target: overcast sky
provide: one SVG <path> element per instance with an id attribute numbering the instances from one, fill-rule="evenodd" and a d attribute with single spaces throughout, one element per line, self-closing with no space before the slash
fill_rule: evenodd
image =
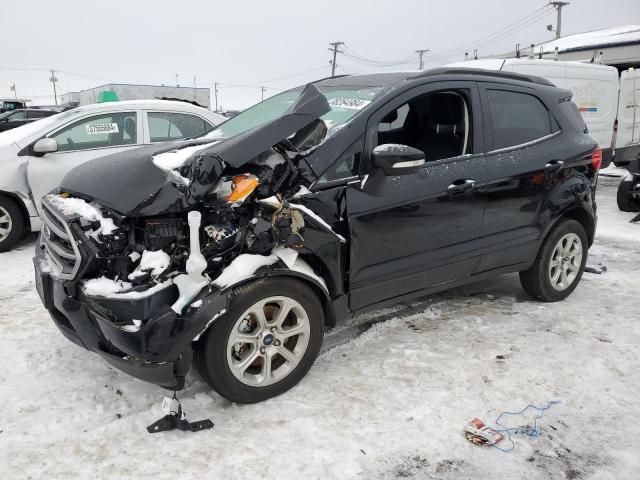
<path id="1" fill-rule="evenodd" d="M 517 42 L 523 46 L 552 39 L 553 35 L 544 26 L 555 23 L 555 13 L 546 0 L 508 1 L 448 0 L 325 0 L 318 2 L 295 0 L 181 0 L 111 0 L 107 2 L 92 2 L 85 0 L 0 0 L 0 97 L 13 96 L 8 87 L 15 82 L 19 96 L 33 99 L 35 104 L 53 103 L 52 89 L 47 68 L 58 69 L 58 94 L 111 82 L 174 85 L 178 73 L 181 86 L 193 86 L 194 75 L 198 86 L 212 87 L 213 82 L 220 82 L 219 101 L 226 108 L 243 108 L 260 100 L 260 85 L 269 86 L 268 95 L 330 74 L 328 42 L 340 41 L 346 42 L 347 52 L 338 56 L 338 73 L 360 73 L 381 70 L 353 58 L 410 62 L 382 70 L 417 69 L 416 49 L 431 49 L 426 66 L 437 66 L 444 61 L 462 60 L 466 49 L 471 53 L 477 45 L 480 56 L 512 50 Z M 640 22 L 640 0 L 573 0 L 563 11 L 563 34 L 567 34 Z M 238 87 L 233 84 L 251 84 L 255 87 Z"/>

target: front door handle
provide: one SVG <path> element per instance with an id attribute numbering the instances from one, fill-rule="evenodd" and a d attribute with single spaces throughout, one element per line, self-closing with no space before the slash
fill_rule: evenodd
<path id="1" fill-rule="evenodd" d="M 454 182 L 448 186 L 447 190 L 450 195 L 459 195 L 468 194 L 476 188 L 476 180 L 467 179 L 465 180 L 458 180 Z"/>
<path id="2" fill-rule="evenodd" d="M 559 160 L 552 160 L 545 165 L 544 169 L 545 173 L 549 174 L 553 174 L 558 172 L 564 168 L 565 166 L 564 162 Z"/>

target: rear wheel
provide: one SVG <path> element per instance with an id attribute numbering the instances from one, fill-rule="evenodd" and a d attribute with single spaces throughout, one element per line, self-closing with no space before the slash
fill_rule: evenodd
<path id="1" fill-rule="evenodd" d="M 268 278 L 236 289 L 228 310 L 223 316 L 216 320 L 195 348 L 195 364 L 205 381 L 215 390 L 229 400 L 239 403 L 256 403 L 280 394 L 291 388 L 303 378 L 312 365 L 319 352 L 322 343 L 324 323 L 323 310 L 319 300 L 311 289 L 302 282 L 287 278 Z"/>
<path id="2" fill-rule="evenodd" d="M 617 203 L 620 210 L 627 212 L 636 212 L 640 211 L 640 201 L 632 195 L 635 193 L 640 199 L 640 182 L 634 176 L 630 179 L 624 179 L 619 185 L 617 193 Z"/>
<path id="3" fill-rule="evenodd" d="M 25 229 L 24 219 L 22 213 L 16 203 L 11 199 L 4 196 L 0 196 L 0 252 L 9 251 L 21 238 Z"/>
<path id="4" fill-rule="evenodd" d="M 538 300 L 550 302 L 562 300 L 571 294 L 578 284 L 583 273 L 587 258 L 588 250 L 587 235 L 582 225 L 574 219 L 564 219 L 550 233 L 545 240 L 532 267 L 526 271 L 520 272 L 520 281 L 525 291 Z"/>

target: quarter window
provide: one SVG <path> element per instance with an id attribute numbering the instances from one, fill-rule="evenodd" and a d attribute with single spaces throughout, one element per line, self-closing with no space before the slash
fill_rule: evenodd
<path id="1" fill-rule="evenodd" d="M 152 143 L 183 139 L 184 138 L 197 136 L 211 129 L 212 125 L 195 115 L 159 112 L 148 112 L 147 115 L 149 126 L 149 130 L 150 140 Z"/>
<path id="2" fill-rule="evenodd" d="M 491 111 L 493 128 L 493 146 L 495 150 L 526 143 L 543 137 L 552 133 L 556 129 L 554 120 L 544 104 L 535 96 L 524 93 L 501 90 L 488 90 L 487 92 Z"/>
<path id="3" fill-rule="evenodd" d="M 72 151 L 119 146 L 137 144 L 137 125 L 135 112 L 119 112 L 93 116 L 76 122 L 49 136 L 58 142 L 58 151 Z"/>
<path id="4" fill-rule="evenodd" d="M 350 146 L 337 162 L 332 165 L 320 178 L 319 182 L 323 183 L 336 181 L 342 179 L 351 178 L 359 175 L 363 148 L 363 137 Z"/>

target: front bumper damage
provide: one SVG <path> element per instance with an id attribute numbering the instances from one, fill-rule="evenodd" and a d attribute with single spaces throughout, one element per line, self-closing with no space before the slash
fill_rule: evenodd
<path id="1" fill-rule="evenodd" d="M 178 290 L 174 284 L 146 297 L 133 299 L 119 299 L 87 296 L 70 283 L 57 278 L 46 269 L 45 252 L 39 249 L 34 260 L 36 288 L 55 325 L 69 340 L 82 347 L 98 354 L 112 366 L 134 377 L 166 388 L 179 390 L 183 388 L 185 377 L 190 367 L 192 358 L 192 343 L 227 306 L 230 296 L 217 290 L 205 288 L 194 301 L 198 308 L 188 308 L 180 316 L 169 307 L 178 297 Z"/>

